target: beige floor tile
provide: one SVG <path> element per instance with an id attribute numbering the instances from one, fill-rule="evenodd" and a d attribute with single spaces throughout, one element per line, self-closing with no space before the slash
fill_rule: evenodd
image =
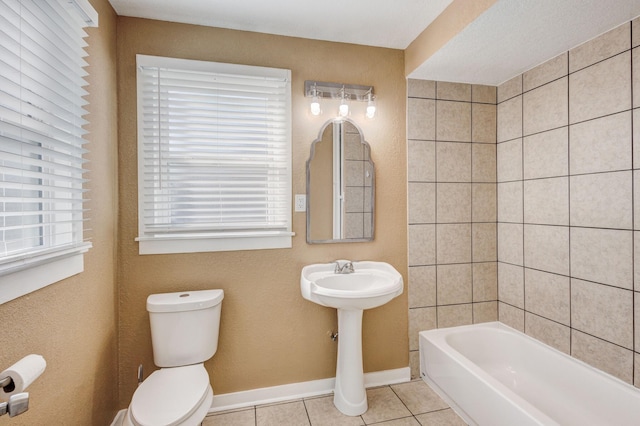
<path id="1" fill-rule="evenodd" d="M 406 417 L 404 418 L 396 419 L 379 423 L 376 423 L 376 426 L 382 425 L 385 426 L 420 426 L 420 423 L 413 417 Z"/>
<path id="2" fill-rule="evenodd" d="M 255 409 L 253 408 L 237 411 L 233 411 L 210 415 L 206 417 L 201 426 L 255 426 Z"/>
<path id="3" fill-rule="evenodd" d="M 369 389 L 367 390 L 368 404 L 368 411 L 363 414 L 362 417 L 366 424 L 375 423 L 411 416 L 409 411 L 390 387 L 386 386 L 385 387 Z"/>
<path id="4" fill-rule="evenodd" d="M 467 425 L 453 410 L 449 409 L 442 410 L 415 416 L 421 425 L 453 426 L 465 426 Z"/>
<path id="5" fill-rule="evenodd" d="M 287 403 L 265 406 L 260 406 L 256 408 L 256 426 L 280 426 L 284 425 L 291 426 L 309 426 L 310 424 L 303 401 L 299 401 L 297 402 Z"/>
<path id="6" fill-rule="evenodd" d="M 347 416 L 343 414 L 337 409 L 333 403 L 333 396 L 325 396 L 327 397 L 308 399 L 304 401 L 310 421 L 313 426 L 357 426 L 364 425 L 364 422 L 360 416 Z"/>
<path id="7" fill-rule="evenodd" d="M 406 407 L 414 414 L 420 414 L 442 409 L 449 407 L 447 403 L 440 398 L 424 381 L 420 380 L 410 382 L 391 386 L 393 390 L 399 397 Z"/>

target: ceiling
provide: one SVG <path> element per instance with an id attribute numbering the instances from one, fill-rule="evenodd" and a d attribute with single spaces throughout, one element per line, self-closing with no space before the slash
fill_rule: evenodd
<path id="1" fill-rule="evenodd" d="M 640 0 L 498 0 L 494 5 L 454 37 L 410 74 L 411 78 L 493 85 L 497 85 L 545 61 L 640 15 Z M 306 38 L 400 49 L 405 49 L 454 0 L 404 0 L 400 1 L 378 0 L 327 0 L 312 2 L 308 0 L 109 0 L 119 15 L 186 23 Z"/>

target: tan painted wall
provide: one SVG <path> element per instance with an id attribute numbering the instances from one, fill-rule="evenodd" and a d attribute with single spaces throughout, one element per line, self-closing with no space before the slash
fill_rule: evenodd
<path id="1" fill-rule="evenodd" d="M 117 406 L 117 290 L 115 278 L 116 220 L 117 207 L 116 184 L 117 169 L 116 156 L 116 82 L 115 55 L 116 17 L 107 0 L 93 0 L 92 3 L 99 13 L 100 28 L 89 29 L 89 107 L 88 164 L 89 192 L 88 235 L 94 246 L 85 256 L 85 272 L 4 304 L 0 305 L 2 328 L 0 335 L 0 371 L 30 353 L 42 354 L 47 362 L 47 370 L 28 390 L 31 397 L 29 412 L 11 419 L 7 416 L 0 418 L 0 425 L 107 425 L 113 420 Z"/>
<path id="2" fill-rule="evenodd" d="M 127 406 L 136 385 L 135 372 L 138 364 L 143 363 L 147 373 L 154 369 L 145 300 L 149 294 L 190 289 L 220 288 L 225 290 L 218 352 L 206 365 L 217 394 L 331 377 L 335 375 L 336 344 L 329 339 L 327 332 L 336 329 L 336 311 L 304 301 L 299 291 L 299 275 L 303 265 L 343 258 L 381 260 L 391 263 L 406 277 L 406 213 L 405 84 L 403 51 L 317 41 L 123 17 L 118 17 L 118 64 L 120 237 L 119 242 L 120 324 L 120 406 Z M 293 213 L 293 229 L 296 233 L 292 249 L 169 255 L 138 256 L 137 236 L 137 193 L 135 53 L 285 68 L 292 69 L 293 117 L 293 193 L 305 193 L 305 164 L 311 144 L 329 113 L 313 118 L 308 112 L 308 100 L 303 97 L 304 79 L 374 85 L 378 99 L 379 116 L 371 121 L 354 116 L 371 146 L 377 174 L 377 207 L 376 240 L 371 243 L 334 244 L 310 246 L 305 243 L 305 214 Z M 377 371 L 408 366 L 407 303 L 406 293 L 385 306 L 364 313 L 364 371 Z"/>

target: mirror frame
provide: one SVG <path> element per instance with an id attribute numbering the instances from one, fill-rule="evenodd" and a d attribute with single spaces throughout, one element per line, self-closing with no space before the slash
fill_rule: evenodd
<path id="1" fill-rule="evenodd" d="M 362 129 L 352 120 L 348 118 L 333 118 L 324 123 L 320 129 L 318 136 L 311 144 L 309 157 L 306 162 L 306 244 L 346 243 L 369 242 L 374 240 L 375 232 L 375 174 L 375 164 L 371 157 L 371 146 L 365 139 Z M 356 128 L 360 136 L 360 141 L 368 150 L 368 161 L 371 166 L 371 233 L 370 237 L 362 238 L 340 239 L 326 239 L 318 240 L 311 239 L 311 229 L 310 225 L 311 220 L 310 207 L 311 203 L 310 192 L 310 170 L 311 162 L 315 155 L 316 144 L 322 141 L 324 132 L 329 125 L 333 125 L 336 121 L 344 122 L 348 122 Z"/>

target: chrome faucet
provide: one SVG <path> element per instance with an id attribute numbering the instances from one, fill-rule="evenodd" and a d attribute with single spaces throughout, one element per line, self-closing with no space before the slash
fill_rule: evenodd
<path id="1" fill-rule="evenodd" d="M 339 261 L 335 261 L 334 263 L 336 264 L 335 268 L 334 273 L 339 274 L 349 274 L 354 272 L 354 267 L 352 261 L 346 261 L 341 267 Z"/>

